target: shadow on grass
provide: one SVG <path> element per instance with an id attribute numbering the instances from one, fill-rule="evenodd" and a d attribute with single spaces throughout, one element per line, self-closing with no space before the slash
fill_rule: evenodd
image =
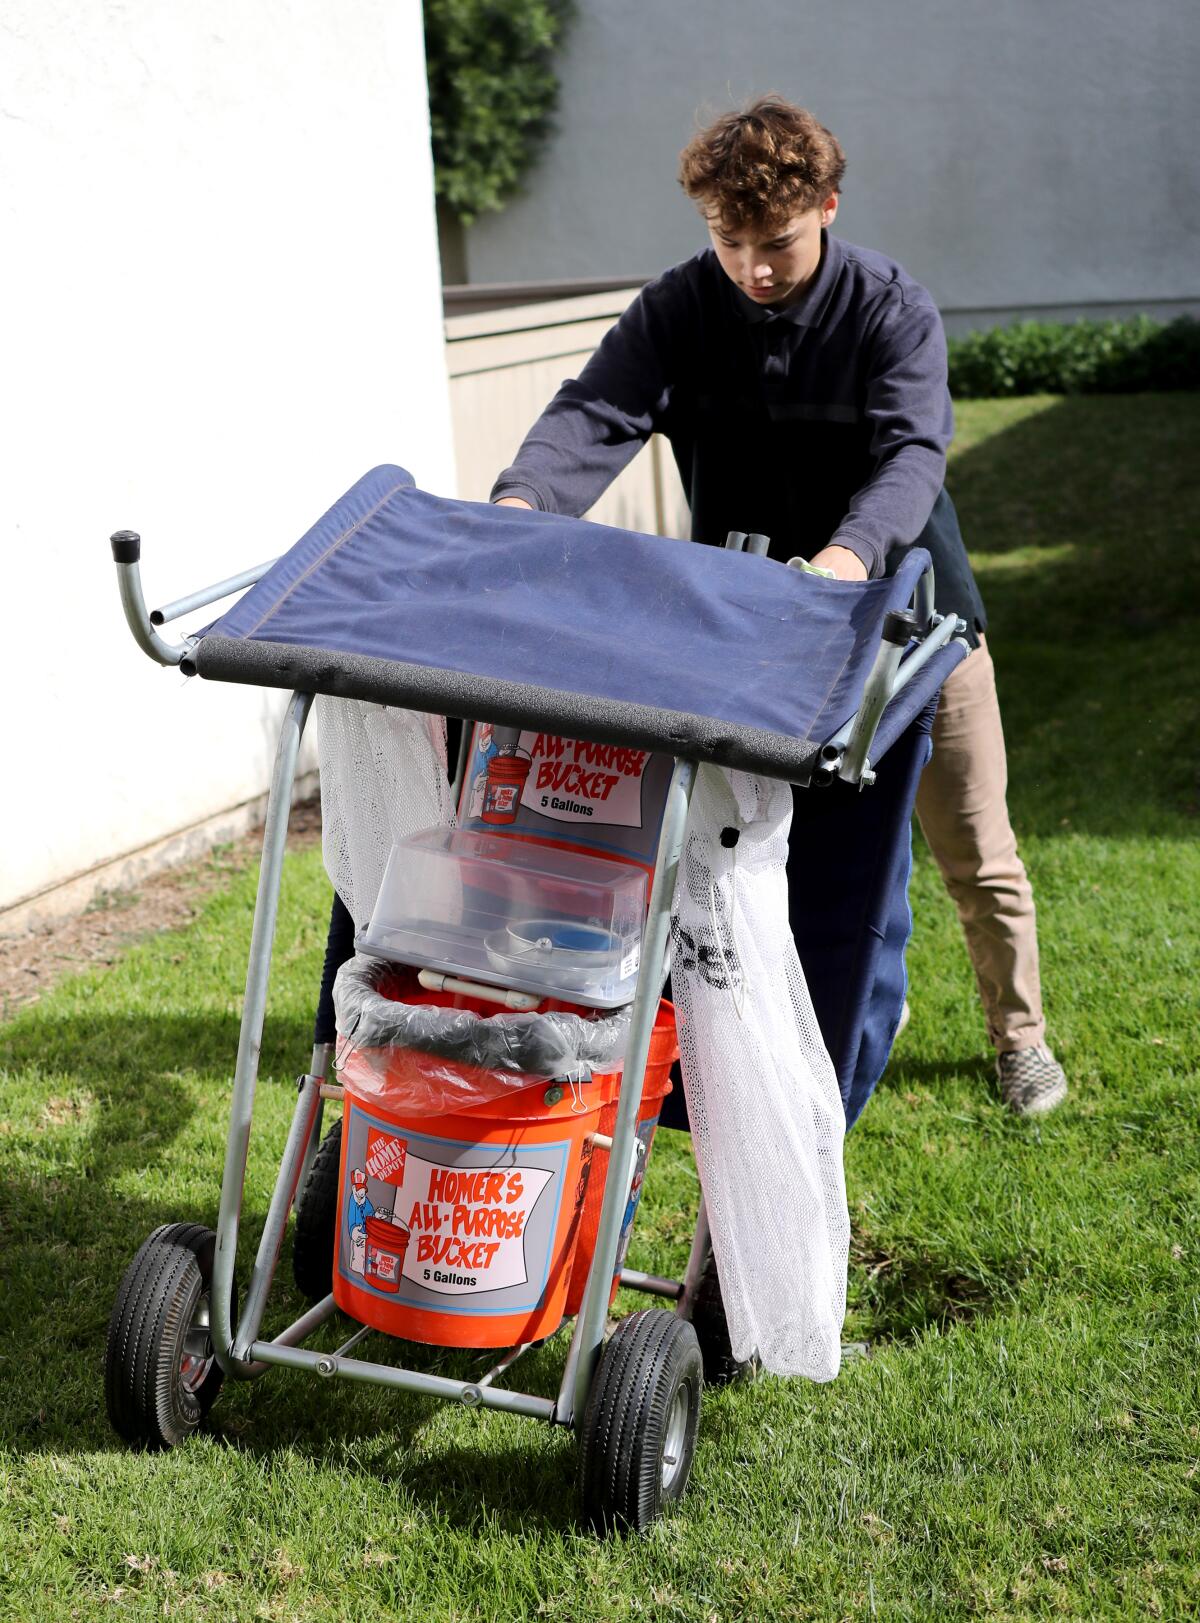
<path id="1" fill-rule="evenodd" d="M 910 1341 L 930 1331 L 939 1330 L 987 1316 L 1010 1305 L 1013 1291 L 998 1272 L 985 1277 L 964 1271 L 948 1259 L 929 1252 L 908 1256 L 878 1246 L 867 1237 L 854 1235 L 851 1246 L 850 1309 L 856 1330 L 872 1345 Z"/>
<path id="2" fill-rule="evenodd" d="M 102 1096 L 112 1090 L 114 1109 L 133 1087 L 157 1078 L 169 1086 L 171 1079 L 186 1072 L 232 1079 L 237 1050 L 240 1019 L 234 1012 L 165 1013 L 158 1008 L 114 1013 L 105 1011 L 102 982 L 94 1010 L 61 1012 L 52 1005 L 39 1004 L 22 1011 L 0 1031 L 0 1066 L 15 1071 L 31 1069 L 55 1073 Z M 311 1025 L 297 1019 L 273 1018 L 269 1009 L 261 1054 L 260 1075 L 293 1075 L 306 1064 L 311 1052 Z"/>
<path id="3" fill-rule="evenodd" d="M 578 1522 L 578 1504 L 575 1491 L 576 1449 L 565 1429 L 523 1417 L 512 1422 L 489 1411 L 477 1411 L 469 1424 L 480 1432 L 479 1447 L 442 1440 L 424 1442 L 421 1434 L 458 1406 L 444 1400 L 363 1383 L 323 1379 L 297 1372 L 270 1371 L 255 1383 L 227 1383 L 205 1427 L 214 1440 L 269 1469 L 297 1454 L 367 1478 L 377 1490 L 402 1489 L 454 1526 L 469 1529 L 485 1525 L 514 1533 L 522 1529 L 567 1530 Z M 380 1334 L 370 1338 L 353 1356 L 460 1379 L 476 1378 L 502 1354 L 496 1350 L 454 1351 L 405 1343 Z M 530 1353 L 506 1383 L 510 1388 L 552 1397 L 557 1391 L 566 1349 L 565 1335 L 543 1353 Z M 305 1344 L 330 1351 L 359 1327 L 339 1315 Z M 500 1441 L 495 1430 L 515 1423 L 525 1440 Z"/>
<path id="4" fill-rule="evenodd" d="M 508 1534 L 524 1534 L 530 1530 L 567 1532 L 580 1529 L 580 1508 L 576 1489 L 577 1449 L 572 1436 L 556 1426 L 557 1448 L 539 1448 L 535 1456 L 518 1444 L 498 1449 L 477 1450 L 454 1445 L 409 1461 L 397 1459 L 394 1470 L 380 1473 L 381 1486 L 399 1486 L 430 1507 L 441 1519 L 464 1531 L 485 1526 Z"/>
<path id="5" fill-rule="evenodd" d="M 223 1130 L 228 1118 L 229 1092 L 237 1051 L 239 1022 L 234 1014 L 170 1014 L 44 1013 L 41 1009 L 23 1013 L 0 1033 L 0 1066 L 16 1075 L 51 1076 L 56 1092 L 90 1097 L 88 1126 L 77 1142 L 58 1145 L 48 1136 L 44 1154 L 37 1143 L 41 1134 L 71 1123 L 54 1119 L 52 1098 L 44 1107 L 39 1123 L 11 1122 L 9 1130 L 27 1135 L 27 1144 L 8 1158 L 9 1168 L 22 1152 L 27 1157 L 31 1180 L 45 1198 L 64 1197 L 37 1221 L 38 1232 L 81 1241 L 80 1218 L 118 1220 L 124 1204 L 118 1197 L 106 1202 L 103 1187 L 128 1173 L 151 1170 L 194 1117 L 197 1078 L 207 1080 L 215 1098 L 213 1108 Z M 309 1030 L 298 1021 L 275 1021 L 263 1040 L 259 1088 L 278 1087 L 281 1074 L 289 1086 L 310 1057 Z M 46 1155 L 63 1163 L 63 1178 L 38 1175 Z M 66 1193 L 68 1172 L 79 1180 L 86 1197 L 74 1203 Z M 10 1209 L 9 1238 L 23 1230 L 20 1205 Z M 220 1160 L 212 1166 L 214 1191 L 220 1182 Z"/>
<path id="6" fill-rule="evenodd" d="M 35 1124 L 21 1122 L 20 1170 L 11 1156 L 0 1186 L 0 1227 L 4 1235 L 4 1276 L 0 1299 L 0 1351 L 6 1377 L 2 1440 L 17 1453 L 117 1452 L 126 1449 L 109 1428 L 104 1404 L 103 1369 L 109 1316 L 124 1272 L 144 1239 L 160 1224 L 192 1219 L 215 1227 L 229 1095 L 238 1031 L 236 1015 L 159 1015 L 130 1019 L 103 1014 L 54 1016 L 40 1009 L 26 1012 L 3 1031 L 2 1062 L 12 1070 L 52 1075 L 57 1094 L 91 1094 L 90 1116 L 77 1127 L 44 1116 Z M 267 1463 L 296 1452 L 404 1485 L 456 1523 L 565 1528 L 575 1519 L 574 1450 L 521 1450 L 422 1449 L 414 1445 L 445 1404 L 419 1395 L 274 1369 L 252 1383 L 227 1381 L 204 1429 L 215 1442 Z M 357 1356 L 461 1379 L 477 1378 L 500 1354 L 416 1346 L 377 1334 Z M 186 1168 L 189 1189 L 176 1202 L 138 1189 L 149 1178 L 157 1186 L 179 1166 L 178 1139 L 194 1126 L 199 1091 L 214 1100 L 211 1163 Z M 310 1029 L 299 1020 L 269 1023 L 258 1093 L 292 1087 L 291 1078 L 308 1058 Z M 523 1359 L 510 1385 L 550 1398 L 557 1393 L 567 1341 L 561 1337 Z M 307 1307 L 291 1282 L 291 1241 L 284 1241 L 263 1332 L 274 1335 Z M 239 1246 L 239 1288 L 243 1296 L 266 1208 L 262 1199 L 244 1211 Z M 337 1314 L 307 1344 L 332 1351 L 359 1327 Z"/>
<path id="7" fill-rule="evenodd" d="M 0 1063 L 13 1074 L 52 1078 L 53 1093 L 33 1120 L 11 1119 L 0 1197 L 5 1262 L 0 1304 L 0 1335 L 6 1379 L 4 1428 L 20 1447 L 93 1446 L 111 1440 L 103 1417 L 102 1366 L 108 1318 L 122 1275 L 144 1239 L 161 1223 L 185 1220 L 215 1223 L 223 1155 L 215 1145 L 209 1166 L 180 1165 L 176 1141 L 193 1125 L 200 1093 L 211 1098 L 216 1133 L 225 1134 L 238 1029 L 235 1015 L 62 1014 L 40 1007 L 17 1016 L 0 1038 Z M 306 1060 L 308 1032 L 299 1023 L 277 1022 L 264 1049 L 261 1091 L 280 1087 L 266 1074 L 293 1076 Z M 188 1185 L 176 1202 L 157 1193 L 168 1167 Z M 80 1094 L 88 1096 L 85 1118 L 72 1117 Z M 47 1400 L 59 1392 L 64 1398 L 62 1413 Z"/>
<path id="8" fill-rule="evenodd" d="M 985 599 L 1008 745 L 1011 801 L 1019 831 L 1059 837 L 1068 830 L 1117 837 L 1176 831 L 1187 835 L 1200 798 L 1191 743 L 1200 711 L 1195 664 L 1180 657 L 1200 605 L 1200 556 L 1191 540 L 1200 517 L 1200 481 L 1191 447 L 1200 428 L 1200 396 L 1186 395 L 1063 399 L 1019 419 L 953 456 L 947 478 Z M 976 403 L 969 410 L 980 415 L 994 403 Z"/>
<path id="9" fill-rule="evenodd" d="M 906 1059 L 893 1054 L 873 1093 L 905 1092 L 919 1086 L 928 1088 L 936 1094 L 939 1084 L 968 1081 L 978 1086 L 982 1096 L 992 1100 L 996 1095 L 996 1078 L 993 1061 L 976 1053 L 959 1059 L 935 1060 Z"/>

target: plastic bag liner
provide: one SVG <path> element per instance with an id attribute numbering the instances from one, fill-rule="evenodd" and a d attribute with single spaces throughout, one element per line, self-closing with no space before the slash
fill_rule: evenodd
<path id="1" fill-rule="evenodd" d="M 446 770 L 445 722 L 442 717 L 319 694 L 316 701 L 323 835 L 323 855 L 328 876 L 358 928 L 365 926 L 373 909 L 393 843 L 415 832 L 455 821 Z"/>
<path id="2" fill-rule="evenodd" d="M 721 1283 L 733 1355 L 742 1362 L 756 1356 L 773 1373 L 825 1381 L 838 1374 L 846 1295 L 849 1225 L 842 1160 L 844 1112 L 834 1068 L 824 1045 L 788 924 L 786 864 L 793 792 L 782 781 L 700 767 L 675 901 L 672 976 L 689 1118 Z"/>
<path id="3" fill-rule="evenodd" d="M 387 1100 L 390 1109 L 429 1116 L 467 1109 L 547 1078 L 584 1083 L 593 1072 L 612 1073 L 622 1068 L 630 1018 L 629 1006 L 595 1018 L 563 1011 L 478 1013 L 465 1009 L 398 1000 L 407 986 L 420 995 L 414 975 L 407 977 L 393 965 L 359 955 L 343 964 L 334 983 L 335 1010 L 344 1052 L 339 1053 L 339 1072 L 357 1093 Z"/>

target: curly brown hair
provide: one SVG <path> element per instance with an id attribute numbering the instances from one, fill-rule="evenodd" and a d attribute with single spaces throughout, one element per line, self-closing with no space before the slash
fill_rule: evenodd
<path id="1" fill-rule="evenodd" d="M 821 205 L 832 194 L 840 190 L 846 161 L 838 140 L 806 110 L 774 95 L 760 98 L 742 110 L 727 113 L 698 133 L 681 152 L 679 180 L 687 195 L 700 205 L 705 214 L 731 229 L 774 233 L 796 214 Z"/>

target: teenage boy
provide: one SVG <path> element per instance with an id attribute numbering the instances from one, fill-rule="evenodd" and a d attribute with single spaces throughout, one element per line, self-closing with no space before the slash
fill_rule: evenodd
<path id="1" fill-rule="evenodd" d="M 693 540 L 720 546 L 731 529 L 767 534 L 775 557 L 803 556 L 842 580 L 861 580 L 889 573 L 914 542 L 932 554 L 938 610 L 963 616 L 972 651 L 945 684 L 934 728 L 934 753 L 918 791 L 917 816 L 959 912 L 997 1058 L 1000 1093 L 1012 1110 L 1029 1115 L 1053 1109 L 1068 1091 L 1063 1071 L 1045 1042 L 1033 897 L 1007 815 L 1005 751 L 981 600 L 943 481 L 952 425 L 943 330 L 931 296 L 891 260 L 830 236 L 846 161 L 837 140 L 805 110 L 772 96 L 717 120 L 683 149 L 679 179 L 708 224 L 711 247 L 645 286 L 575 380 L 565 382 L 492 489 L 493 502 L 582 516 L 654 431 L 669 438 L 691 507 Z"/>

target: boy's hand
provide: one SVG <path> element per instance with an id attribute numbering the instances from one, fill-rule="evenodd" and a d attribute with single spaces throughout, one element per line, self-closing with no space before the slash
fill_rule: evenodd
<path id="1" fill-rule="evenodd" d="M 494 505 L 502 505 L 532 510 L 532 504 L 521 498 L 514 496 L 508 496 L 497 499 Z"/>
<path id="2" fill-rule="evenodd" d="M 867 579 L 867 568 L 857 554 L 845 547 L 838 545 L 829 545 L 822 549 L 809 560 L 813 566 L 832 570 L 837 579 L 851 581 L 862 581 Z"/>

